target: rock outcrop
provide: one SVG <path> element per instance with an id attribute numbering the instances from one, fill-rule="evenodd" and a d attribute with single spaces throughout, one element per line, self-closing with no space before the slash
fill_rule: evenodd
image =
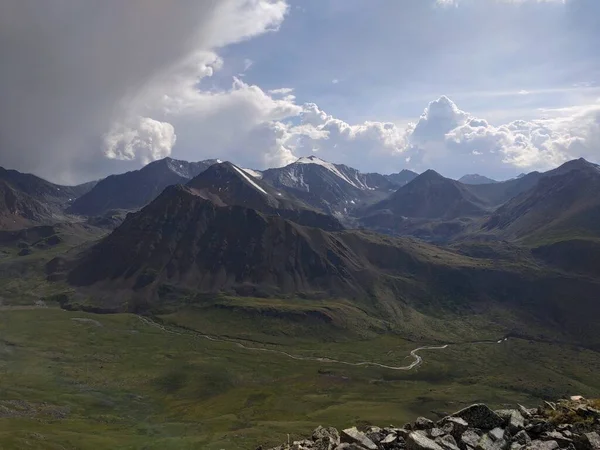
<path id="1" fill-rule="evenodd" d="M 539 408 L 529 409 L 520 405 L 514 409 L 494 410 L 483 404 L 474 404 L 436 422 L 420 416 L 414 423 L 406 424 L 402 429 L 391 426 L 382 428 L 373 426 L 361 432 L 355 426 L 338 432 L 335 428 L 317 428 L 310 439 L 296 441 L 276 447 L 270 450 L 563 450 L 600 450 L 600 402 L 577 398 L 577 400 L 561 400 L 555 403 L 546 402 Z"/>

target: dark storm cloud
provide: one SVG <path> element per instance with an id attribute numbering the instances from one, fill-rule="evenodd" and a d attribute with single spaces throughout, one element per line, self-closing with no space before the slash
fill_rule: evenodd
<path id="1" fill-rule="evenodd" d="M 0 162 L 2 166 L 38 173 L 53 179 L 67 181 L 75 169 L 85 170 L 78 178 L 104 174 L 108 161 L 102 156 L 100 136 L 108 130 L 112 119 L 119 116 L 129 97 L 152 78 L 196 48 L 209 44 L 210 23 L 224 3 L 217 0 L 179 0 L 175 3 L 159 0 L 113 0 L 91 1 L 67 0 L 42 1 L 32 0 L 3 0 L 0 5 Z"/>

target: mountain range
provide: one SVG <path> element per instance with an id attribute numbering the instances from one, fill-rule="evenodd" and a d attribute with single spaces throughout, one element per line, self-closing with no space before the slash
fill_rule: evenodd
<path id="1" fill-rule="evenodd" d="M 10 171 L 0 172 L 2 228 L 15 229 L 40 224 L 79 222 L 96 224 L 119 209 L 124 220 L 107 220 L 111 233 L 48 263 L 48 279 L 69 285 L 75 299 L 86 298 L 86 306 L 108 311 L 142 311 L 165 308 L 165 298 L 192 298 L 196 295 L 227 295 L 275 298 L 346 299 L 394 329 L 420 317 L 434 317 L 439 314 L 485 314 L 496 310 L 495 321 L 503 327 L 521 332 L 533 326 L 570 340 L 600 344 L 591 319 L 599 313 L 596 297 L 600 283 L 598 266 L 600 230 L 600 168 L 584 160 L 571 161 L 546 173 L 534 172 L 503 182 L 469 184 L 449 179 L 432 170 L 417 174 L 405 171 L 395 175 L 365 174 L 344 165 L 329 163 L 313 156 L 301 159 L 285 167 L 260 172 L 217 160 L 190 163 L 168 159 L 156 161 L 137 171 L 111 176 L 98 182 L 74 187 L 57 186 L 31 175 Z M 569 311 L 572 295 L 577 295 L 577 312 Z"/>

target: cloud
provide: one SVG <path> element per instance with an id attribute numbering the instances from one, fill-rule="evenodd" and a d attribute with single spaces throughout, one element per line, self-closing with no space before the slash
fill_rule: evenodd
<path id="1" fill-rule="evenodd" d="M 410 153 L 412 163 L 423 168 L 435 167 L 450 175 L 456 176 L 468 169 L 476 169 L 485 173 L 509 174 L 517 170 L 537 170 L 552 168 L 570 159 L 581 157 L 597 160 L 600 156 L 598 144 L 600 140 L 600 104 L 572 109 L 557 116 L 529 121 L 519 120 L 496 126 L 461 110 L 447 97 L 443 97 L 431 103 L 407 137 L 411 147 L 403 151 Z"/>
<path id="2" fill-rule="evenodd" d="M 198 55 L 205 55 L 212 50 L 279 28 L 289 6 L 282 0 L 182 0 L 174 3 L 157 0 L 105 0 L 101 2 L 38 2 L 34 6 L 21 0 L 7 0 L 0 3 L 0 58 L 2 66 L 0 82 L 0 164 L 25 171 L 32 171 L 58 181 L 72 181 L 105 174 L 110 166 L 105 154 L 102 137 L 112 129 L 127 129 L 132 123 L 146 127 L 149 122 L 135 120 L 139 115 L 163 122 L 160 118 L 147 113 L 162 105 L 153 104 L 159 96 L 181 98 L 178 92 L 174 95 L 167 89 L 179 87 L 164 81 L 176 79 L 173 70 Z M 211 75 L 215 65 L 196 67 L 195 80 Z M 143 156 L 133 158 L 139 160 L 166 153 L 164 146 L 151 150 L 143 150 Z M 148 131 L 142 127 L 137 135 L 141 136 Z M 154 93 L 147 98 L 140 93 Z M 139 151 L 135 145 L 130 151 Z"/>
<path id="3" fill-rule="evenodd" d="M 549 3 L 564 4 L 572 0 L 488 0 L 489 2 L 506 3 L 513 3 L 515 4 L 531 2 L 532 3 Z M 474 0 L 436 0 L 436 4 L 440 6 L 457 6 L 461 4 L 465 4 L 472 3 Z"/>
<path id="4" fill-rule="evenodd" d="M 110 159 L 114 159 L 132 161 L 136 161 L 144 165 L 152 161 L 169 156 L 176 139 L 174 127 L 171 124 L 154 120 L 150 118 L 138 117 L 130 124 L 116 124 L 104 137 L 104 141 L 105 155 Z"/>

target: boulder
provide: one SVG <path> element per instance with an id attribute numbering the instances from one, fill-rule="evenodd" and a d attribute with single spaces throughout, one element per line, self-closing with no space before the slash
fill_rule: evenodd
<path id="1" fill-rule="evenodd" d="M 600 435 L 596 432 L 591 432 L 587 433 L 584 433 L 579 441 L 581 447 L 587 450 L 600 450 Z"/>
<path id="2" fill-rule="evenodd" d="M 498 415 L 504 419 L 508 429 L 512 434 L 516 434 L 520 430 L 524 429 L 525 423 L 525 419 L 523 415 L 519 410 L 513 409 L 507 409 L 505 410 L 499 410 L 495 411 Z"/>
<path id="3" fill-rule="evenodd" d="M 438 422 L 438 427 L 442 428 L 445 433 L 453 436 L 456 440 L 460 440 L 460 438 L 465 431 L 469 428 L 469 424 L 464 420 L 458 417 L 449 417 L 451 416 L 445 418 Z"/>
<path id="4" fill-rule="evenodd" d="M 318 450 L 332 450 L 340 444 L 340 436 L 338 431 L 334 428 L 330 427 L 327 428 L 320 426 L 314 430 L 312 436 L 314 443 L 313 449 Z"/>
<path id="5" fill-rule="evenodd" d="M 503 439 L 496 439 L 489 434 L 487 434 L 480 438 L 475 448 L 477 450 L 505 450 L 509 446 L 508 442 Z"/>
<path id="6" fill-rule="evenodd" d="M 458 412 L 451 415 L 451 417 L 458 417 L 466 421 L 470 427 L 483 429 L 484 430 L 490 430 L 503 425 L 505 421 L 485 404 L 474 404 Z"/>
<path id="7" fill-rule="evenodd" d="M 433 428 L 434 426 L 434 422 L 424 417 L 418 417 L 414 424 L 413 430 L 428 430 Z"/>
<path id="8" fill-rule="evenodd" d="M 569 446 L 573 441 L 573 440 L 566 436 L 562 433 L 557 431 L 550 431 L 543 434 L 539 439 L 546 441 L 550 440 L 554 440 L 558 443 L 561 448 L 565 448 Z"/>
<path id="9" fill-rule="evenodd" d="M 535 414 L 535 410 L 533 409 L 529 409 L 520 404 L 518 404 L 518 408 L 521 414 L 522 414 L 524 418 L 530 418 Z"/>
<path id="10" fill-rule="evenodd" d="M 328 440 L 336 445 L 340 444 L 340 436 L 338 430 L 332 427 L 326 427 L 319 426 L 313 431 L 312 438 L 314 441 L 323 440 Z"/>
<path id="11" fill-rule="evenodd" d="M 364 447 L 361 446 L 355 443 L 341 443 L 341 444 L 337 446 L 334 450 L 364 450 Z"/>
<path id="12" fill-rule="evenodd" d="M 512 437 L 512 442 L 515 443 L 522 445 L 526 445 L 530 444 L 532 440 L 525 430 L 521 430 L 516 434 Z"/>
<path id="13" fill-rule="evenodd" d="M 499 428 L 495 428 L 488 433 L 489 436 L 495 441 L 497 441 L 505 439 L 505 431 L 504 429 L 497 427 Z"/>
<path id="14" fill-rule="evenodd" d="M 459 447 L 462 449 L 471 448 L 475 448 L 479 442 L 481 438 L 480 434 L 476 430 L 472 429 L 467 429 L 462 435 L 459 442 Z"/>
<path id="15" fill-rule="evenodd" d="M 385 438 L 381 440 L 380 444 L 385 445 L 383 446 L 388 446 L 388 445 L 398 441 L 398 435 L 395 433 L 389 433 Z"/>
<path id="16" fill-rule="evenodd" d="M 294 450 L 312 450 L 314 449 L 312 440 L 303 440 L 299 441 L 294 441 L 289 449 Z"/>
<path id="17" fill-rule="evenodd" d="M 407 450 L 444 450 L 439 444 L 429 438 L 422 432 L 417 431 L 410 433 L 406 442 L 406 446 Z"/>
<path id="18" fill-rule="evenodd" d="M 534 450 L 555 450 L 560 448 L 557 442 L 552 440 L 547 441 L 535 440 L 534 439 L 527 447 L 527 449 Z"/>
<path id="19" fill-rule="evenodd" d="M 456 441 L 453 436 L 449 435 L 445 435 L 435 439 L 435 442 L 443 448 L 443 449 L 448 450 L 460 450 Z"/>
<path id="20" fill-rule="evenodd" d="M 344 430 L 341 433 L 341 438 L 342 442 L 347 443 L 353 444 L 358 444 L 369 450 L 377 450 L 378 448 L 376 444 L 372 440 L 367 437 L 365 433 L 359 431 L 356 427 L 352 427 Z"/>

